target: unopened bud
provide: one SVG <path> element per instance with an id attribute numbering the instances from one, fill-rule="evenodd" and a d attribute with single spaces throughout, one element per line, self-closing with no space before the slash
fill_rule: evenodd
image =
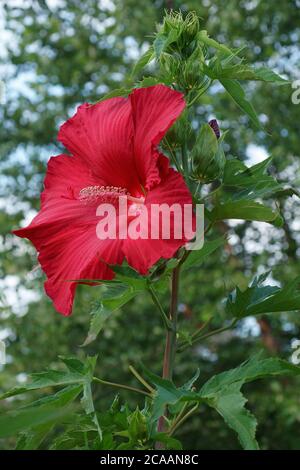
<path id="1" fill-rule="evenodd" d="M 199 31 L 200 27 L 199 26 L 199 19 L 196 13 L 194 12 L 189 12 L 184 21 L 185 25 L 184 29 L 186 33 L 189 37 L 190 39 L 194 39 Z"/>
<path id="2" fill-rule="evenodd" d="M 216 119 L 213 119 L 209 121 L 209 124 L 210 126 L 213 130 L 218 140 L 220 137 L 220 129 L 218 123 Z"/>
<path id="3" fill-rule="evenodd" d="M 185 51 L 184 55 L 186 56 L 187 49 L 189 52 L 188 56 L 192 53 L 196 45 L 196 40 L 199 29 L 199 20 L 197 14 L 194 12 L 190 12 L 184 17 L 181 12 L 171 11 L 164 16 L 164 20 L 158 31 L 157 38 L 160 38 L 159 44 L 165 44 L 164 51 L 170 53 L 174 52 L 174 48 L 178 51 Z"/>
<path id="4" fill-rule="evenodd" d="M 167 137 L 169 142 L 172 147 L 176 147 L 186 140 L 189 140 L 192 130 L 191 126 L 190 121 L 188 117 L 187 111 L 184 111 L 181 115 L 179 119 L 177 119 L 169 131 L 168 130 Z"/>
<path id="5" fill-rule="evenodd" d="M 201 129 L 198 135 L 193 149 L 191 153 L 193 166 L 193 178 L 203 183 L 209 183 L 221 177 L 223 173 L 226 160 L 222 147 L 222 139 L 218 140 L 220 136 L 219 128 L 216 121 L 212 123 L 202 125 Z"/>

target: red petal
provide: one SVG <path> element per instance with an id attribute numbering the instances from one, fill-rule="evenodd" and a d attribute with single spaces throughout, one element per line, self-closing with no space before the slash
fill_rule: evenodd
<path id="1" fill-rule="evenodd" d="M 149 221 L 149 238 L 144 240 L 140 239 L 136 240 L 126 239 L 123 246 L 124 253 L 129 264 L 135 269 L 142 274 L 146 274 L 149 270 L 160 258 L 164 258 L 168 259 L 174 256 L 177 250 L 188 241 L 183 237 L 180 239 L 176 239 L 172 236 L 174 224 L 171 218 L 170 228 L 171 227 L 171 239 L 150 239 L 151 229 L 151 221 Z M 171 206 L 174 204 L 180 204 L 183 214 L 183 208 L 184 204 L 192 204 L 192 198 L 189 190 L 186 185 L 182 176 L 174 170 L 170 169 L 168 176 L 157 186 L 148 192 L 145 202 L 149 215 L 151 212 L 151 204 L 160 204 L 165 203 Z"/>
<path id="2" fill-rule="evenodd" d="M 42 247 L 39 257 L 39 261 L 48 278 L 45 284 L 45 288 L 46 292 L 53 301 L 57 311 L 65 315 L 71 315 L 76 286 L 79 283 L 71 281 L 82 279 L 89 281 L 94 279 L 101 280 L 105 279 L 108 280 L 114 277 L 113 271 L 108 267 L 107 262 L 114 264 L 121 264 L 123 258 L 120 247 L 117 245 L 121 242 L 111 240 L 101 241 L 97 239 L 95 231 L 95 226 L 87 227 L 82 227 L 74 226 L 69 232 L 61 231 L 57 237 Z M 105 262 L 101 260 L 105 258 Z"/>
<path id="3" fill-rule="evenodd" d="M 39 261 L 48 279 L 45 284 L 46 292 L 52 299 L 57 310 L 64 315 L 69 315 L 71 311 L 77 282 L 70 282 L 79 279 L 111 279 L 114 274 L 107 264 L 120 264 L 123 259 L 121 244 L 118 240 L 99 240 L 96 235 L 96 226 L 99 220 L 96 214 L 97 203 L 93 204 L 85 204 L 74 197 L 81 178 L 83 186 L 92 183 L 90 172 L 77 158 L 61 155 L 50 160 L 46 177 L 42 208 L 28 227 L 13 232 L 18 236 L 30 239 L 39 252 Z M 68 183 L 67 190 L 64 181 Z"/>
<path id="4" fill-rule="evenodd" d="M 160 182 L 160 176 L 157 164 L 158 153 L 153 151 L 168 130 L 184 109 L 185 105 L 183 94 L 173 90 L 166 86 L 162 85 L 151 86 L 153 87 L 135 89 L 130 96 L 132 108 L 134 127 L 134 148 L 136 165 L 141 181 L 143 181 L 147 190 Z"/>
<path id="5" fill-rule="evenodd" d="M 96 185 L 105 185 L 104 181 L 95 177 L 87 165 L 77 157 L 63 154 L 49 158 L 46 175 L 44 182 L 44 190 L 41 196 L 42 205 L 43 204 L 50 199 L 63 197 L 72 199 L 77 197 L 81 189 L 84 187 Z"/>
<path id="6" fill-rule="evenodd" d="M 133 128 L 131 107 L 129 98 L 118 97 L 102 101 L 103 102 L 93 105 L 85 103 L 77 109 L 77 113 L 74 116 L 61 126 L 58 136 L 58 140 L 62 142 L 71 153 L 77 156 L 85 161 L 94 174 L 104 180 L 106 184 L 126 188 L 129 190 L 137 185 L 137 175 L 134 169 L 133 150 L 132 144 L 133 136 Z"/>

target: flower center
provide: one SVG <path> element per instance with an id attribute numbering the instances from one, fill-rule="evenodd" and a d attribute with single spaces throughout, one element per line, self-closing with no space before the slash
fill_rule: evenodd
<path id="1" fill-rule="evenodd" d="M 95 185 L 97 186 L 89 186 L 84 188 L 80 190 L 79 195 L 79 199 L 84 202 L 87 203 L 99 201 L 99 203 L 103 202 L 104 203 L 116 203 L 120 196 L 126 196 L 130 194 L 125 188 L 109 186 L 101 186 Z"/>
<path id="2" fill-rule="evenodd" d="M 120 197 L 126 197 L 127 201 L 131 203 L 132 206 L 139 206 L 144 203 L 145 198 L 141 196 L 142 197 L 135 197 L 131 196 L 129 192 L 126 188 L 110 186 L 97 186 L 89 186 L 84 188 L 80 190 L 79 195 L 79 200 L 85 203 L 85 204 L 97 202 L 102 203 L 107 203 L 114 204 L 118 203 Z"/>

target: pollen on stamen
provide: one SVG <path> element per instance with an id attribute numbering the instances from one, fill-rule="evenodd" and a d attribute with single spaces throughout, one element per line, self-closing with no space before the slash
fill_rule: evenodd
<path id="1" fill-rule="evenodd" d="M 112 204 L 117 202 L 120 196 L 126 196 L 130 193 L 124 188 L 112 186 L 101 186 L 95 185 L 97 186 L 89 186 L 84 188 L 80 190 L 79 195 L 79 199 L 85 203 L 89 203 L 98 201 L 105 203 L 112 203 Z"/>

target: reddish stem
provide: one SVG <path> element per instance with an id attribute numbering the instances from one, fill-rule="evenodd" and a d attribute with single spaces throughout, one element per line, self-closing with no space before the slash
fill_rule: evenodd
<path id="1" fill-rule="evenodd" d="M 167 331 L 166 340 L 165 353 L 164 351 L 163 370 L 162 377 L 168 380 L 172 380 L 173 374 L 174 362 L 176 350 L 177 321 L 178 290 L 179 286 L 179 280 L 180 264 L 173 271 L 172 275 L 171 298 L 169 315 L 169 319 L 172 325 L 172 329 Z M 158 424 L 158 432 L 163 432 L 165 428 L 165 424 L 166 410 L 164 415 L 160 417 Z M 156 448 L 162 448 L 159 443 Z"/>

